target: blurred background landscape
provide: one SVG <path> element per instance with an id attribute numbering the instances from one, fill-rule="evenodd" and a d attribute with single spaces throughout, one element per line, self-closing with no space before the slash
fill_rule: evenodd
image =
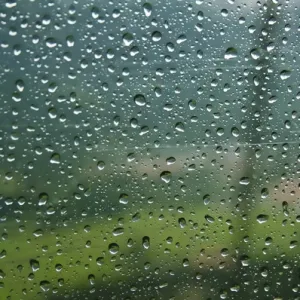
<path id="1" fill-rule="evenodd" d="M 299 24 L 300 2 L 296 0 L 287 1 L 267 0 L 185 1 L 175 0 L 133 1 L 8 0 L 0 4 L 0 158 L 0 299 L 192 299 L 300 299 L 300 259 L 299 242 L 300 202 L 299 198 L 300 126 Z"/>

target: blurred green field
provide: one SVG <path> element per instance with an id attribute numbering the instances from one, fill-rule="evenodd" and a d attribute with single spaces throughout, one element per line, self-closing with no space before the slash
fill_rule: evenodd
<path id="1" fill-rule="evenodd" d="M 285 259 L 294 258 L 299 255 L 298 247 L 291 248 L 290 243 L 298 238 L 295 232 L 296 221 L 295 216 L 291 215 L 286 226 L 282 226 L 284 215 L 271 216 L 266 223 L 260 224 L 256 221 L 256 216 L 266 211 L 271 210 L 271 206 L 259 207 L 252 211 L 247 221 L 242 221 L 239 215 L 234 216 L 228 209 L 223 211 L 219 208 L 217 214 L 211 213 L 214 220 L 213 224 L 204 219 L 207 212 L 205 207 L 200 207 L 192 211 L 182 211 L 157 208 L 150 211 L 141 211 L 138 217 L 119 215 L 111 217 L 97 217 L 80 222 L 69 223 L 67 227 L 56 228 L 49 226 L 39 226 L 33 222 L 27 221 L 22 233 L 17 230 L 18 223 L 5 224 L 7 235 L 3 235 L 1 246 L 1 266 L 2 274 L 0 294 L 2 300 L 10 295 L 14 295 L 11 299 L 45 299 L 45 293 L 65 293 L 74 289 L 91 289 L 95 286 L 117 285 L 119 281 L 126 281 L 130 280 L 155 269 L 176 271 L 187 268 L 202 271 L 209 268 L 218 269 L 224 268 L 228 271 L 236 264 L 242 254 L 248 254 L 250 264 L 259 264 L 283 255 Z M 33 272 L 30 265 L 32 259 L 39 261 L 39 270 Z M 117 244 L 119 248 L 116 254 L 109 253 L 109 245 L 113 243 Z M 150 239 L 150 245 L 144 247 L 142 239 L 146 236 Z M 49 281 L 42 289 L 39 285 L 42 281 Z M 272 238 L 270 245 L 266 245 L 266 238 Z M 243 226 L 249 226 L 248 232 L 243 232 Z M 241 252 L 235 252 L 238 247 Z"/>

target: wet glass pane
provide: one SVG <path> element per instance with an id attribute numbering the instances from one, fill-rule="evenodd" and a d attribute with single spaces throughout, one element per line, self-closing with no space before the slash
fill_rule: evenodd
<path id="1" fill-rule="evenodd" d="M 53 0 L 4 0 L 0 7 L 0 156 L 0 299 L 79 299 L 206 299 L 300 299 L 299 225 L 300 219 L 299 181 L 300 144 L 299 103 L 300 99 L 299 46 L 299 1 L 255 0 L 185 0 L 121 1 Z"/>

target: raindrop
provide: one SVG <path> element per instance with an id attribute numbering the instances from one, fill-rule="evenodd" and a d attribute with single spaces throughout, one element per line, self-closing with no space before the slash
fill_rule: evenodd
<path id="1" fill-rule="evenodd" d="M 142 240 L 142 244 L 145 249 L 149 249 L 150 247 L 150 238 L 148 236 L 144 236 Z"/>
<path id="2" fill-rule="evenodd" d="M 53 48 L 57 46 L 57 43 L 55 39 L 53 38 L 47 38 L 46 41 L 46 46 L 50 48 Z"/>
<path id="3" fill-rule="evenodd" d="M 50 290 L 50 282 L 45 280 L 44 280 L 40 282 L 40 287 L 44 293 L 45 292 L 46 292 Z"/>
<path id="4" fill-rule="evenodd" d="M 152 40 L 155 42 L 157 42 L 161 40 L 162 36 L 162 34 L 158 31 L 154 31 L 152 34 Z"/>
<path id="5" fill-rule="evenodd" d="M 194 110 L 196 107 L 196 100 L 193 100 L 193 99 L 189 101 L 188 104 L 190 110 Z"/>
<path id="6" fill-rule="evenodd" d="M 170 157 L 166 159 L 167 166 L 168 165 L 170 165 L 175 163 L 176 161 L 176 159 L 174 157 Z"/>
<path id="7" fill-rule="evenodd" d="M 249 177 L 242 177 L 239 182 L 241 185 L 247 185 L 251 182 L 250 181 Z"/>
<path id="8" fill-rule="evenodd" d="M 184 124 L 181 122 L 179 122 L 175 124 L 175 129 L 179 132 L 184 132 L 185 131 Z"/>
<path id="9" fill-rule="evenodd" d="M 149 3 L 147 2 L 143 4 L 143 8 L 145 16 L 148 17 L 151 15 L 152 11 L 152 5 Z"/>
<path id="10" fill-rule="evenodd" d="M 209 223 L 214 223 L 215 219 L 211 216 L 209 215 L 205 215 L 205 220 Z"/>
<path id="11" fill-rule="evenodd" d="M 124 232 L 124 228 L 120 227 L 119 228 L 115 228 L 113 231 L 113 235 L 116 236 L 122 235 Z"/>
<path id="12" fill-rule="evenodd" d="M 210 195 L 208 194 L 206 194 L 203 198 L 204 205 L 208 205 L 210 202 Z"/>
<path id="13" fill-rule="evenodd" d="M 180 228 L 184 228 L 186 226 L 186 222 L 185 218 L 179 218 L 178 221 Z"/>
<path id="14" fill-rule="evenodd" d="M 46 205 L 49 199 L 49 198 L 48 194 L 44 193 L 41 193 L 39 196 L 39 200 L 38 205 L 41 206 Z"/>
<path id="15" fill-rule="evenodd" d="M 232 127 L 231 132 L 232 136 L 237 137 L 238 137 L 240 133 L 238 128 L 236 127 Z"/>
<path id="16" fill-rule="evenodd" d="M 145 95 L 139 94 L 138 94 L 134 96 L 134 101 L 136 105 L 140 106 L 144 106 L 146 104 L 146 100 L 144 96 Z"/>
<path id="17" fill-rule="evenodd" d="M 129 196 L 127 194 L 123 193 L 119 196 L 119 203 L 127 205 L 125 204 L 128 204 L 128 200 Z"/>
<path id="18" fill-rule="evenodd" d="M 98 161 L 97 166 L 99 170 L 103 170 L 105 168 L 105 164 L 104 161 Z"/>
<path id="19" fill-rule="evenodd" d="M 285 70 L 284 70 L 280 72 L 280 77 L 283 81 L 284 80 L 288 79 L 291 75 L 291 71 Z"/>
<path id="20" fill-rule="evenodd" d="M 30 265 L 33 272 L 35 272 L 39 270 L 40 268 L 40 266 L 39 261 L 35 260 L 36 259 L 31 259 L 30 261 Z"/>
<path id="21" fill-rule="evenodd" d="M 235 48 L 231 47 L 227 49 L 224 55 L 224 57 L 226 60 L 233 59 L 237 57 L 237 50 Z"/>
<path id="22" fill-rule="evenodd" d="M 132 34 L 130 33 L 125 33 L 123 36 L 123 41 L 124 45 L 128 47 L 129 46 L 132 44 L 134 39 Z"/>
<path id="23" fill-rule="evenodd" d="M 255 60 L 257 60 L 261 58 L 260 50 L 257 48 L 254 49 L 253 48 L 250 52 L 251 57 Z"/>
<path id="24" fill-rule="evenodd" d="M 257 222 L 261 224 L 267 222 L 269 218 L 269 216 L 264 214 L 261 214 L 257 216 Z"/>
<path id="25" fill-rule="evenodd" d="M 168 171 L 163 171 L 160 175 L 161 180 L 165 182 L 165 183 L 169 183 L 171 181 L 172 177 L 172 173 Z"/>
<path id="26" fill-rule="evenodd" d="M 267 188 L 263 188 L 261 191 L 261 198 L 263 199 L 267 198 L 269 194 L 269 190 Z"/>
<path id="27" fill-rule="evenodd" d="M 119 245 L 115 243 L 111 243 L 110 245 L 109 243 L 108 249 L 110 253 L 114 255 L 118 253 L 119 249 Z"/>
<path id="28" fill-rule="evenodd" d="M 50 159 L 50 163 L 55 164 L 60 164 L 60 155 L 58 153 L 54 153 L 54 155 L 53 153 Z"/>

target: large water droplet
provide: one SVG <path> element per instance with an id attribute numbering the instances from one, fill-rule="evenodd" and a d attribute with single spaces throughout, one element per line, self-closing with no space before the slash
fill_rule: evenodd
<path id="1" fill-rule="evenodd" d="M 172 173 L 168 171 L 163 171 L 160 175 L 161 180 L 165 182 L 165 183 L 169 183 L 171 181 L 172 177 Z"/>
<path id="2" fill-rule="evenodd" d="M 179 122 L 175 124 L 175 129 L 179 132 L 184 132 L 185 131 L 184 124 L 181 122 Z"/>
<path id="3" fill-rule="evenodd" d="M 233 59 L 237 57 L 237 53 L 238 54 L 236 49 L 232 47 L 231 47 L 227 49 L 224 55 L 224 57 L 226 60 Z"/>
<path id="4" fill-rule="evenodd" d="M 119 249 L 119 245 L 115 243 L 111 243 L 110 245 L 109 243 L 108 249 L 110 253 L 114 255 L 118 253 Z"/>
<path id="5" fill-rule="evenodd" d="M 133 42 L 134 38 L 132 34 L 130 33 L 125 33 L 123 36 L 123 42 L 125 46 L 130 46 Z"/>
<path id="6" fill-rule="evenodd" d="M 283 81 L 284 80 L 288 79 L 291 75 L 291 71 L 287 70 L 284 70 L 280 72 L 280 77 Z"/>
<path id="7" fill-rule="evenodd" d="M 145 95 L 139 94 L 138 94 L 134 96 L 134 101 L 136 105 L 140 106 L 144 106 L 146 104 L 146 100 L 144 96 Z"/>
<path id="8" fill-rule="evenodd" d="M 148 17 L 151 15 L 152 11 L 152 5 L 150 3 L 146 2 L 145 4 L 144 2 L 143 8 L 145 16 Z"/>
<path id="9" fill-rule="evenodd" d="M 257 222 L 261 224 L 267 222 L 269 218 L 269 216 L 264 214 L 261 214 L 257 216 Z"/>

